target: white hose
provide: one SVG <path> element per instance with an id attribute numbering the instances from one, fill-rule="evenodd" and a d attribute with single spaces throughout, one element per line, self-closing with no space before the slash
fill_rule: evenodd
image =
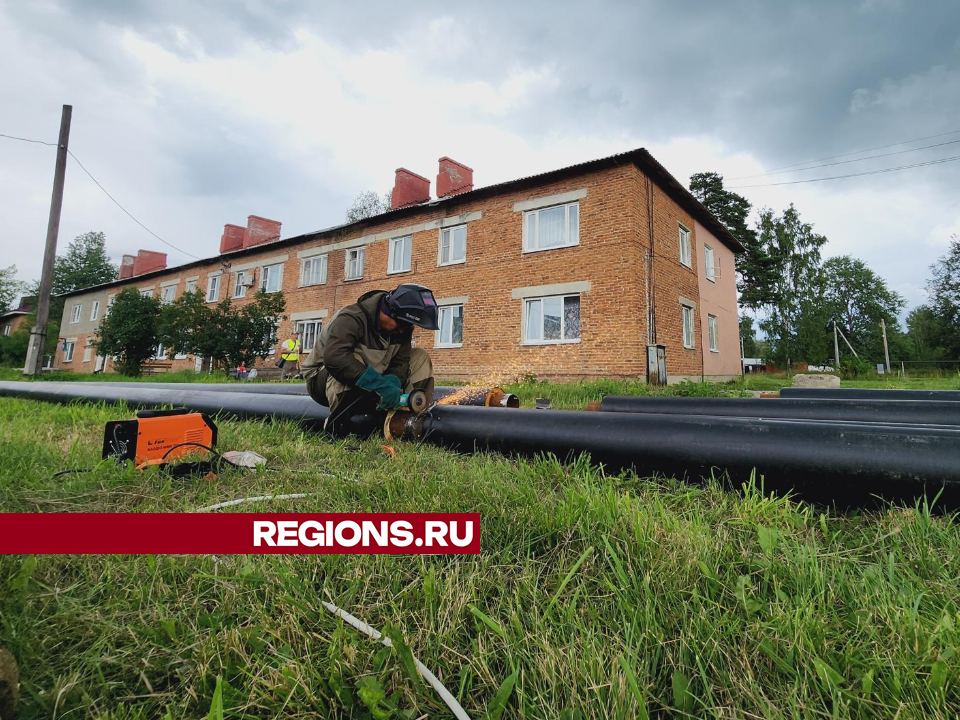
<path id="1" fill-rule="evenodd" d="M 416 658 L 413 657 L 415 664 L 420 674 L 433 688 L 452 711 L 457 720 L 470 720 L 469 716 L 453 696 L 440 682 L 433 673 Z M 380 632 L 346 611 L 329 602 L 321 601 L 324 607 L 331 613 L 340 617 L 347 623 L 364 634 L 388 647 L 392 647 L 392 641 L 387 637 L 383 637 Z"/>
<path id="2" fill-rule="evenodd" d="M 200 508 L 197 512 L 202 513 L 242 504 L 273 500 L 280 500 L 301 499 L 318 493 L 299 493 L 295 494 L 271 495 L 249 497 L 231 500 Z"/>

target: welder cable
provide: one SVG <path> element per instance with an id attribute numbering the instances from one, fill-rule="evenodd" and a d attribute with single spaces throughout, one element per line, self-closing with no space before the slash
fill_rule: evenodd
<path id="1" fill-rule="evenodd" d="M 448 706 L 458 720 L 470 720 L 469 716 L 456 699 L 440 682 L 432 672 L 415 657 L 412 658 L 420 674 Z M 383 637 L 379 631 L 354 616 L 348 612 L 327 601 L 321 601 L 323 606 L 331 613 L 338 616 L 350 625 L 362 633 L 388 647 L 392 647 L 392 641 L 387 637 Z"/>

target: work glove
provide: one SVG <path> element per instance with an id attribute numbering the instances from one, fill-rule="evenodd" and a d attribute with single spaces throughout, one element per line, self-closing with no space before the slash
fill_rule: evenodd
<path id="1" fill-rule="evenodd" d="M 382 398 L 377 410 L 393 410 L 401 407 L 401 384 L 400 379 L 393 375 L 384 375 L 377 371 L 371 366 L 367 366 L 356 382 L 356 386 L 364 390 L 378 394 Z"/>

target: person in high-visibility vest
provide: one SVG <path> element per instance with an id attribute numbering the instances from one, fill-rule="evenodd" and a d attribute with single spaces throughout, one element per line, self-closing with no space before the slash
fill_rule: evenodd
<path id="1" fill-rule="evenodd" d="M 282 369 L 284 378 L 289 376 L 298 374 L 300 371 L 300 354 L 301 350 L 300 333 L 295 331 L 290 338 L 284 341 L 281 346 L 281 357 L 283 361 Z"/>

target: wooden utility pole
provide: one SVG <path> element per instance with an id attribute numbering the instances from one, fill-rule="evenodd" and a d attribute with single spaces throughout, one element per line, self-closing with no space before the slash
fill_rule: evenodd
<path id="1" fill-rule="evenodd" d="M 885 361 L 886 373 L 889 374 L 890 372 L 890 363 L 888 345 L 885 323 L 885 319 L 881 318 L 881 324 L 885 356 Z"/>
<path id="2" fill-rule="evenodd" d="M 36 325 L 31 329 L 30 340 L 24 370 L 25 375 L 41 374 L 49 317 L 50 301 L 63 195 L 69 136 L 72 113 L 72 105 L 63 105 L 53 187 L 40 285 L 36 313 Z"/>

